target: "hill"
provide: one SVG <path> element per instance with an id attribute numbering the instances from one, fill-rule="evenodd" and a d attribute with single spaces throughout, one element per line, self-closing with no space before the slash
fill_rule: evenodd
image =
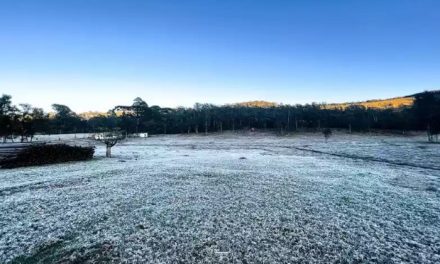
<path id="1" fill-rule="evenodd" d="M 104 117 L 108 116 L 108 114 L 104 112 L 93 111 L 89 111 L 87 112 L 83 112 L 78 115 L 83 119 L 87 120 L 91 119 L 95 117 L 100 117 L 100 116 Z"/>
<path id="2" fill-rule="evenodd" d="M 321 107 L 325 109 L 344 109 L 351 106 L 362 106 L 367 108 L 378 109 L 396 109 L 400 108 L 411 107 L 413 104 L 417 95 L 422 93 L 415 93 L 417 94 L 386 99 L 376 99 L 358 102 L 333 103 L 327 104 L 322 104 Z M 247 107 L 268 108 L 277 107 L 283 104 L 278 103 L 260 100 L 251 101 L 243 102 L 232 104 L 229 106 L 240 107 Z M 84 119 L 88 120 L 94 117 L 103 116 L 107 116 L 108 114 L 104 112 L 89 111 L 89 112 L 80 113 L 79 116 Z M 427 91 L 440 97 L 440 90 Z"/>
<path id="3" fill-rule="evenodd" d="M 414 102 L 416 97 L 423 93 L 417 93 L 412 95 L 400 97 L 391 98 L 387 99 L 377 99 L 358 102 L 340 103 L 334 103 L 325 105 L 324 108 L 329 109 L 344 109 L 350 106 L 363 106 L 367 108 L 380 109 L 395 109 L 400 108 L 411 107 Z M 434 90 L 432 91 L 426 91 L 428 92 L 440 96 L 440 90 Z"/>
<path id="4" fill-rule="evenodd" d="M 330 109 L 344 109 L 351 106 L 363 106 L 367 108 L 386 109 L 390 108 L 392 109 L 406 107 L 411 107 L 415 99 L 415 95 L 411 96 L 399 97 L 387 99 L 377 99 L 358 102 L 335 103 L 327 104 L 323 104 L 321 108 Z M 233 104 L 233 106 L 240 107 L 247 107 L 268 108 L 280 106 L 280 104 L 272 102 L 262 101 L 247 101 L 249 102 L 244 102 Z"/>
<path id="5" fill-rule="evenodd" d="M 412 106 L 414 102 L 417 95 L 422 93 L 415 93 L 417 94 L 386 99 L 376 99 L 364 101 L 356 102 L 334 103 L 326 104 L 322 105 L 322 108 L 327 109 L 344 109 L 351 106 L 362 106 L 367 108 L 378 109 L 394 109 L 410 107 Z M 265 101 L 252 101 L 244 102 L 233 104 L 233 106 L 249 107 L 268 108 L 280 106 L 281 104 Z M 427 91 L 429 92 L 440 96 L 440 90 Z"/>
<path id="6" fill-rule="evenodd" d="M 259 100 L 255 100 L 257 101 L 250 101 L 237 103 L 232 105 L 233 106 L 240 107 L 252 107 L 265 108 L 269 108 L 279 106 L 279 104 L 278 103 L 265 101 Z"/>
<path id="7" fill-rule="evenodd" d="M 361 102 L 338 103 L 328 104 L 323 107 L 329 109 L 344 109 L 351 106 L 362 106 L 367 108 L 382 109 L 394 109 L 399 108 L 410 107 L 413 105 L 415 98 L 414 96 L 408 96 L 404 97 L 399 97 L 387 99 L 368 100 Z"/>

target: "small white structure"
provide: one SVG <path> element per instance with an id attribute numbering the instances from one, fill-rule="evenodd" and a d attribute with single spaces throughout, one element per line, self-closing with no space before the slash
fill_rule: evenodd
<path id="1" fill-rule="evenodd" d="M 144 132 L 146 133 L 137 133 L 129 134 L 128 138 L 129 137 L 134 138 L 148 138 L 148 133 Z"/>
<path id="2" fill-rule="evenodd" d="M 148 133 L 140 133 L 137 135 L 141 138 L 147 138 L 148 137 Z"/>
<path id="3" fill-rule="evenodd" d="M 103 140 L 104 138 L 104 134 L 102 133 L 98 133 L 100 134 L 94 134 L 93 137 L 95 140 Z"/>

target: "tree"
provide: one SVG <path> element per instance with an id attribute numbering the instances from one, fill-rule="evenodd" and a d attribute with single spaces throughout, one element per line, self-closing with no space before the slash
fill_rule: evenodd
<path id="1" fill-rule="evenodd" d="M 425 92 L 417 95 L 416 96 L 413 108 L 413 111 L 416 117 L 418 123 L 418 127 L 426 129 L 429 142 L 438 141 L 438 135 L 440 132 L 440 99 L 437 94 L 430 92 Z"/>
<path id="2" fill-rule="evenodd" d="M 102 142 L 106 145 L 106 156 L 107 158 L 111 158 L 111 148 L 116 145 L 119 141 L 125 139 L 125 137 L 122 133 L 118 132 L 109 132 L 111 133 L 106 133 L 98 135 L 95 136 L 95 139 Z"/>
<path id="3" fill-rule="evenodd" d="M 141 122 L 145 122 L 150 120 L 151 116 L 150 115 L 150 110 L 147 103 L 144 101 L 139 97 L 136 97 L 133 102 L 132 107 L 136 121 L 136 128 L 135 133 L 139 133 L 139 129 L 141 125 Z"/>
<path id="4" fill-rule="evenodd" d="M 40 132 L 43 133 L 49 129 L 48 127 L 48 123 L 49 119 L 48 120 L 48 115 L 44 113 L 43 109 L 39 108 L 34 108 L 32 109 L 31 118 L 32 120 L 31 127 L 27 129 L 29 129 L 29 134 L 31 138 L 31 142 L 36 132 Z"/>
<path id="5" fill-rule="evenodd" d="M 34 133 L 33 129 L 32 128 L 32 115 L 31 117 L 32 110 L 32 106 L 29 104 L 21 104 L 19 105 L 18 118 L 18 130 L 20 134 L 20 141 L 22 142 L 27 141 L 28 137 L 33 137 Z"/>
<path id="6" fill-rule="evenodd" d="M 81 124 L 81 120 L 68 106 L 59 104 L 53 104 L 52 107 L 55 111 L 55 115 L 52 121 L 54 126 L 58 133 L 65 133 L 72 132 L 76 133 L 78 129 L 78 128 Z"/>
<path id="7" fill-rule="evenodd" d="M 13 122 L 13 127 L 14 131 L 20 135 L 20 141 L 23 142 L 28 141 L 32 141 L 36 132 L 44 132 L 48 130 L 47 124 L 48 120 L 47 116 L 41 108 L 35 108 L 28 104 L 20 104 L 14 115 Z"/>
<path id="8" fill-rule="evenodd" d="M 13 134 L 14 129 L 15 115 L 17 110 L 15 106 L 12 105 L 11 96 L 9 95 L 2 95 L 0 98 L 0 137 L 3 138 L 3 142 L 6 142 L 7 138 Z"/>

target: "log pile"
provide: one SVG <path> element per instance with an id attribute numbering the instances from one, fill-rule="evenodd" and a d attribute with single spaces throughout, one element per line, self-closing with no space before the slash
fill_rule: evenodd
<path id="1" fill-rule="evenodd" d="M 15 157 L 18 153 L 31 146 L 31 144 L 29 143 L 11 143 L 7 144 L 0 144 L 0 160 L 8 159 L 11 158 Z"/>

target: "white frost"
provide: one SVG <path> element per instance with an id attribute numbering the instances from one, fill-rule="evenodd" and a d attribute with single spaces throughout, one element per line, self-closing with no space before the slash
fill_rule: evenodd
<path id="1" fill-rule="evenodd" d="M 7 263 L 19 257 L 42 261 L 62 262 L 79 260 L 96 261 L 100 260 L 130 263 L 200 263 L 279 263 L 306 262 L 315 263 L 344 262 L 373 262 L 438 263 L 440 259 L 440 145 L 425 144 L 422 137 L 347 135 L 336 133 L 326 144 L 321 134 L 302 134 L 286 137 L 263 134 L 246 135 L 174 136 L 157 136 L 146 139 L 131 139 L 115 146 L 113 150 L 114 158 L 106 159 L 103 146 L 98 145 L 96 159 L 89 161 L 0 171 L 0 263 Z"/>

